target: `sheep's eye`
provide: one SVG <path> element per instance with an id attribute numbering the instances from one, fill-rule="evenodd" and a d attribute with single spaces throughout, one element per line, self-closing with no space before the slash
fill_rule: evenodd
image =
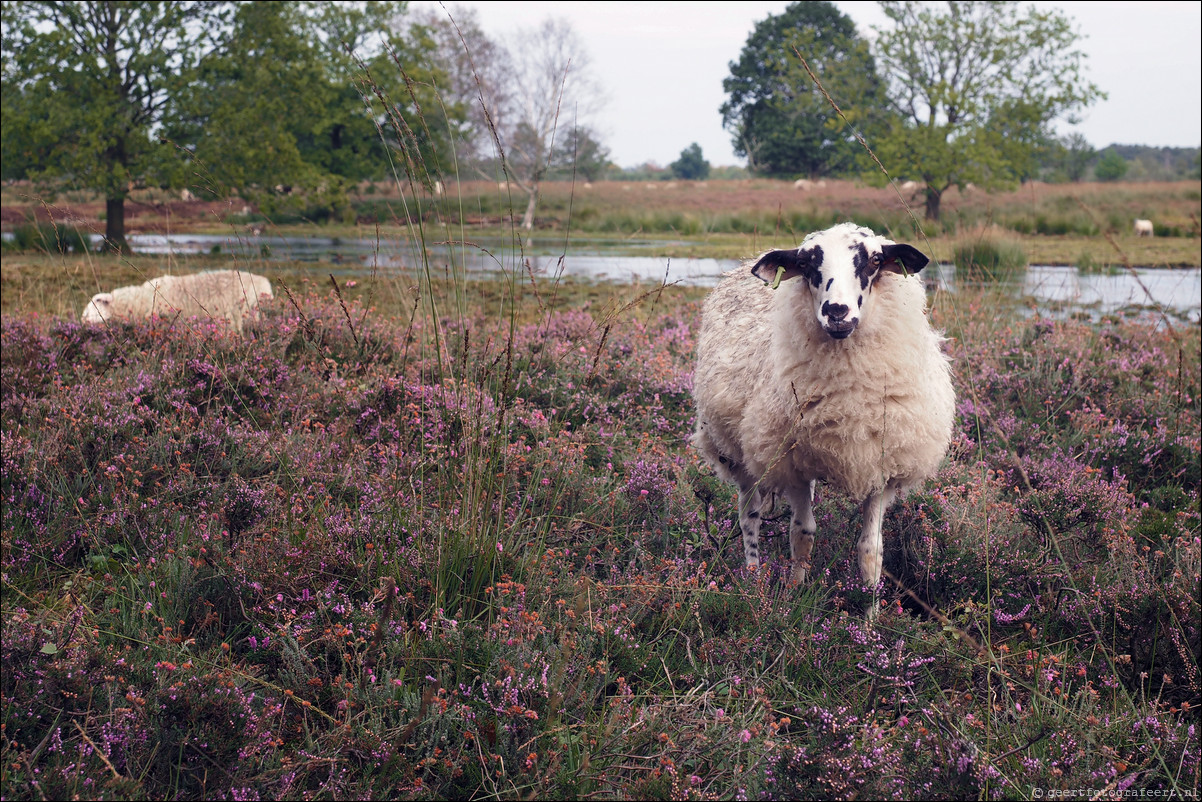
<path id="1" fill-rule="evenodd" d="M 874 267 L 879 268 L 882 263 L 882 258 L 881 254 L 873 254 L 870 258 L 870 264 Z"/>

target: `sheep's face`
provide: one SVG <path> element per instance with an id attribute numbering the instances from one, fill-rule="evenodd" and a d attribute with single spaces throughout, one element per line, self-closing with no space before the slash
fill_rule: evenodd
<path id="1" fill-rule="evenodd" d="M 751 270 L 752 274 L 768 283 L 776 284 L 778 274 L 781 282 L 800 277 L 810 284 L 816 322 L 830 337 L 839 340 L 849 337 L 855 330 L 870 307 L 871 294 L 876 281 L 886 272 L 905 274 L 919 272 L 928 262 L 927 257 L 910 245 L 895 243 L 853 223 L 844 223 L 823 231 L 811 233 L 797 249 L 772 251 L 763 255 Z"/>
<path id="2" fill-rule="evenodd" d="M 82 316 L 82 322 L 89 323 L 102 323 L 112 317 L 111 311 L 113 298 L 111 293 L 99 293 L 93 296 L 83 311 Z"/>

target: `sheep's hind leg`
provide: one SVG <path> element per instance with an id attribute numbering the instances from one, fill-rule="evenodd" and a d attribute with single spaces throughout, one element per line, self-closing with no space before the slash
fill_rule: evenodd
<path id="1" fill-rule="evenodd" d="M 796 585 L 806 582 L 811 565 L 811 555 L 815 537 L 816 523 L 813 513 L 813 497 L 815 482 L 811 481 L 803 486 L 789 491 L 788 498 L 792 511 L 790 527 L 790 554 L 792 562 L 790 581 Z"/>
<path id="2" fill-rule="evenodd" d="M 861 576 L 865 584 L 873 589 L 873 600 L 867 615 L 870 619 L 875 617 L 879 603 L 879 586 L 883 562 L 883 538 L 882 533 L 884 513 L 897 495 L 897 489 L 888 484 L 883 491 L 871 493 L 862 505 L 863 525 L 861 536 L 858 545 L 858 551 Z"/>

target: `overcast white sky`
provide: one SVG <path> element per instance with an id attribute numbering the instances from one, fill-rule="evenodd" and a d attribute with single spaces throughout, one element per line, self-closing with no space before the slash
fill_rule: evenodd
<path id="1" fill-rule="evenodd" d="M 756 22 L 786 9 L 788 1 L 682 2 L 559 2 L 489 0 L 445 4 L 453 13 L 456 5 L 476 8 L 483 31 L 501 40 L 517 29 L 535 26 L 550 16 L 569 20 L 587 50 L 594 77 L 606 91 L 607 101 L 595 122 L 616 163 L 626 168 L 650 161 L 666 166 L 693 142 L 699 143 L 706 159 L 713 165 L 742 164 L 731 149 L 731 136 L 722 128 L 719 108 L 726 98 L 721 85 Z M 1197 148 L 1202 142 L 1202 2 L 1182 2 L 1039 2 L 1035 5 L 1059 8 L 1075 21 L 1082 35 L 1088 75 L 1109 97 L 1091 106 L 1076 129 L 1097 149 L 1114 143 Z M 873 37 L 870 26 L 888 23 L 875 2 L 842 2 L 835 4 L 856 22 L 862 36 Z M 440 3 L 422 0 L 411 5 L 442 7 Z"/>

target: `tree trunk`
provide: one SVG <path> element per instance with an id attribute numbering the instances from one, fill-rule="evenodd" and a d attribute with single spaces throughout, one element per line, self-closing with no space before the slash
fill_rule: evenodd
<path id="1" fill-rule="evenodd" d="M 102 251 L 126 254 L 130 253 L 130 249 L 126 239 L 125 230 L 125 223 L 124 196 L 118 197 L 107 197 L 106 202 L 106 233 Z"/>
<path id="2" fill-rule="evenodd" d="M 925 216 L 927 220 L 938 221 L 940 217 L 940 211 L 942 191 L 932 189 L 928 183 L 925 195 L 926 199 L 926 212 Z"/>

